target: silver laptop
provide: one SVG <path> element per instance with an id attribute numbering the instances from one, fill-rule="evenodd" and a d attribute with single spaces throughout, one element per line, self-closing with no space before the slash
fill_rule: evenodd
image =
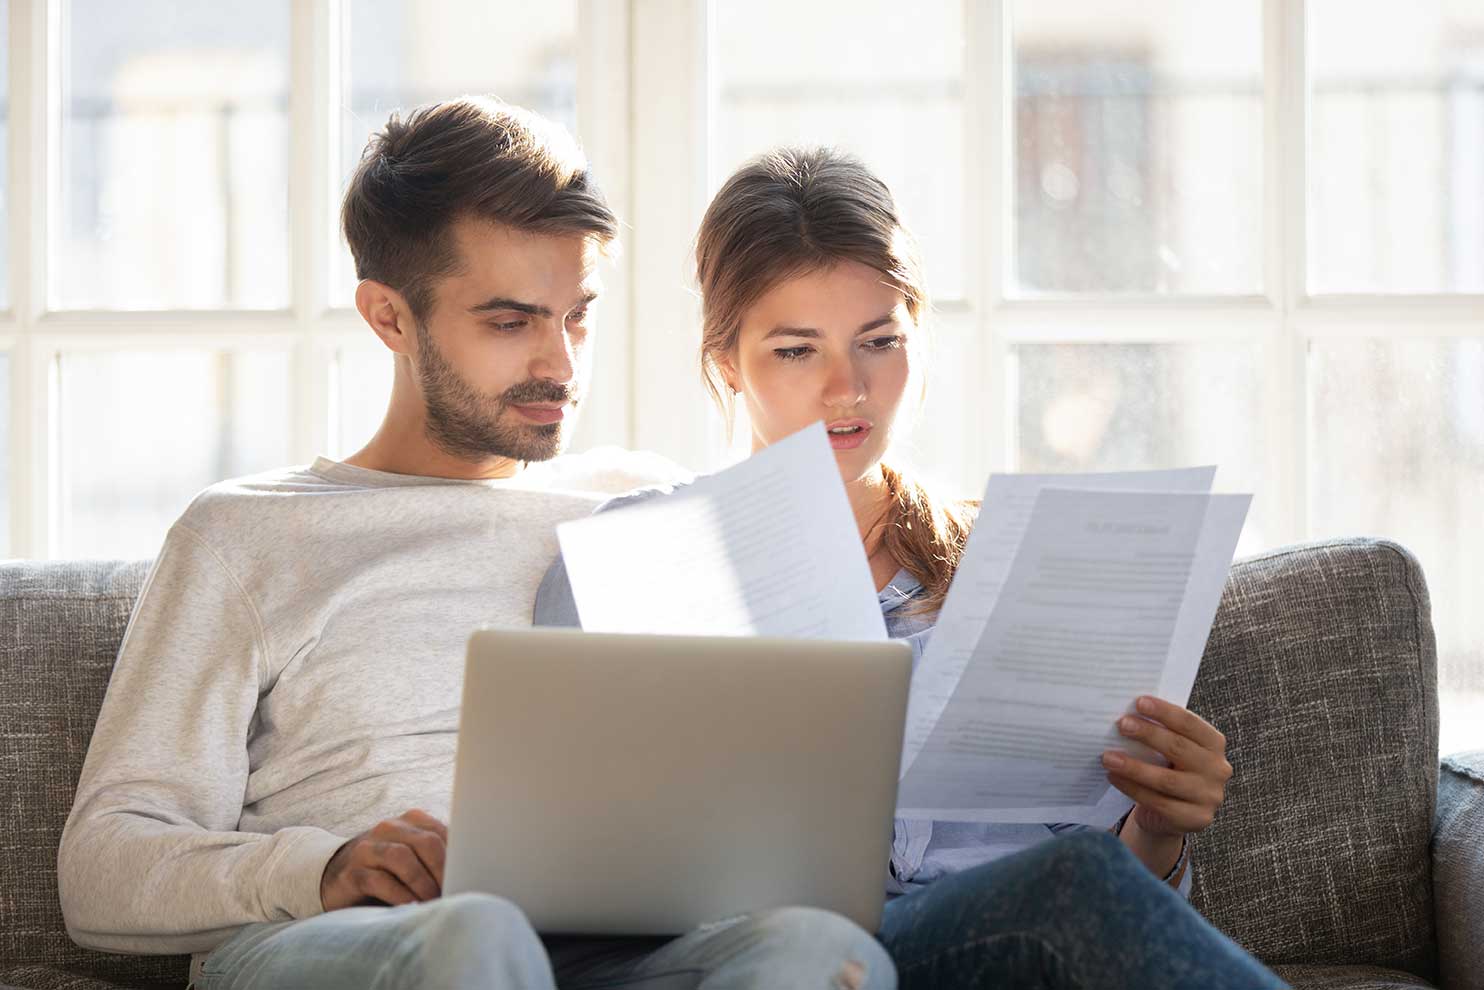
<path id="1" fill-rule="evenodd" d="M 515 631 L 479 630 L 469 640 L 443 892 L 492 892 L 518 904 L 539 932 L 671 935 L 746 912 L 787 905 L 826 907 L 875 932 L 882 912 L 911 662 L 907 645 L 751 638 L 615 635 L 542 629 Z"/>

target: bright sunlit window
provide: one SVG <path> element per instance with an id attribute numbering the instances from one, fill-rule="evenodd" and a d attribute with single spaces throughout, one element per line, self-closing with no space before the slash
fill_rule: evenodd
<path id="1" fill-rule="evenodd" d="M 625 225 L 599 332 L 598 358 L 611 370 L 582 425 L 582 441 L 653 449 L 704 470 L 735 454 L 695 383 L 696 326 L 688 253 L 707 198 L 741 161 L 780 142 L 834 144 L 858 154 L 891 185 L 922 246 L 933 297 L 934 374 L 904 456 L 964 495 L 978 493 L 991 470 L 1082 471 L 1219 463 L 1218 487 L 1257 494 L 1239 553 L 1328 536 L 1390 537 L 1416 553 L 1429 579 L 1438 640 L 1445 751 L 1484 743 L 1484 436 L 1484 6 L 1472 0 L 930 0 L 522 2 L 511 0 L 231 0 L 210 4 L 53 0 L 16 7 L 0 0 L 0 184 L 0 519 L 0 553 L 28 557 L 149 557 L 192 493 L 218 479 L 357 450 L 380 423 L 391 382 L 392 361 L 350 307 L 355 278 L 337 227 L 338 197 L 368 137 L 392 111 L 463 93 L 490 93 L 537 110 L 577 131 Z"/>

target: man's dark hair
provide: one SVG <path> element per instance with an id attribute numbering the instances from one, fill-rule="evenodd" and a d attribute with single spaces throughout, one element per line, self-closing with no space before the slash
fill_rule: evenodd
<path id="1" fill-rule="evenodd" d="M 528 111 L 492 100 L 467 97 L 417 108 L 404 119 L 393 113 L 383 130 L 373 135 L 349 183 L 342 206 L 342 228 L 354 259 L 357 278 L 378 280 L 401 292 L 419 321 L 430 311 L 436 281 L 458 271 L 460 260 L 451 232 L 454 222 L 467 218 L 486 220 L 531 233 L 590 235 L 607 247 L 617 236 L 617 220 L 588 173 L 586 159 L 565 130 Z"/>

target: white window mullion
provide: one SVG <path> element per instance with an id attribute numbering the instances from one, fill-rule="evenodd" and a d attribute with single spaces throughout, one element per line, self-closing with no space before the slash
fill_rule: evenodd
<path id="1" fill-rule="evenodd" d="M 305 462 L 329 448 L 331 420 L 329 399 L 334 348 L 320 343 L 321 320 L 328 307 L 331 251 L 335 236 L 334 169 L 332 165 L 338 144 L 338 97 L 342 70 L 343 8 L 341 0 L 315 0 L 292 4 L 290 78 L 290 191 L 291 297 L 298 335 L 292 365 L 293 382 L 289 450 L 294 461 Z"/>
<path id="2" fill-rule="evenodd" d="M 1281 314 L 1268 338 L 1268 474 L 1274 497 L 1272 509 L 1276 534 L 1288 542 L 1307 537 L 1309 456 L 1308 437 L 1307 340 L 1294 318 L 1307 295 L 1307 41 L 1305 0 L 1264 0 L 1266 185 L 1265 206 L 1265 270 L 1268 292 Z"/>
<path id="3" fill-rule="evenodd" d="M 574 448 L 582 449 L 601 444 L 635 445 L 633 385 L 635 362 L 635 318 L 631 288 L 635 267 L 630 235 L 636 222 L 632 201 L 630 168 L 631 70 L 631 4 L 599 0 L 578 0 L 577 133 L 595 177 L 620 222 L 620 251 L 605 276 L 604 298 L 599 308 L 591 387 L 580 417 Z"/>
<path id="4" fill-rule="evenodd" d="M 704 0 L 635 0 L 632 9 L 631 171 L 632 219 L 632 295 L 634 364 L 631 378 L 634 446 L 664 453 L 697 470 L 710 470 L 727 460 L 723 428 L 699 382 L 696 363 L 699 337 L 699 305 L 690 290 L 693 279 L 690 250 L 709 195 L 707 168 L 709 155 L 708 3 Z M 676 410 L 706 410 L 705 415 L 676 415 Z"/>
<path id="5" fill-rule="evenodd" d="M 965 4 L 965 161 L 966 215 L 976 219 L 965 228 L 966 294 L 975 312 L 973 345 L 963 366 L 974 380 L 962 391 L 970 404 L 963 416 L 974 425 L 964 454 L 968 476 L 982 480 L 991 472 L 1013 468 L 1013 414 L 1009 347 L 996 317 L 1004 297 L 1013 218 L 1012 179 L 1011 48 L 1008 0 Z M 948 366 L 941 361 L 934 373 L 945 374 Z"/>
<path id="6" fill-rule="evenodd" d="M 15 2 L 10 5 L 10 29 L 9 224 L 11 302 L 17 335 L 11 354 L 10 465 L 11 490 L 10 555 L 21 557 L 44 557 L 50 555 L 56 493 L 51 482 L 54 471 L 54 397 L 51 386 L 54 356 L 35 346 L 32 330 L 46 307 L 47 270 L 50 259 L 48 232 L 57 190 L 51 178 L 57 163 L 57 137 L 52 110 L 60 95 L 60 0 L 30 3 Z"/>

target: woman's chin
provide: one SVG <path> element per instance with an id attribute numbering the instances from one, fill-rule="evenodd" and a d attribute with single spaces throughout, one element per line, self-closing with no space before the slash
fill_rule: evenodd
<path id="1" fill-rule="evenodd" d="M 835 458 L 843 481 L 847 485 L 864 479 L 876 469 L 881 460 L 881 452 L 865 447 L 853 449 L 835 451 Z"/>

